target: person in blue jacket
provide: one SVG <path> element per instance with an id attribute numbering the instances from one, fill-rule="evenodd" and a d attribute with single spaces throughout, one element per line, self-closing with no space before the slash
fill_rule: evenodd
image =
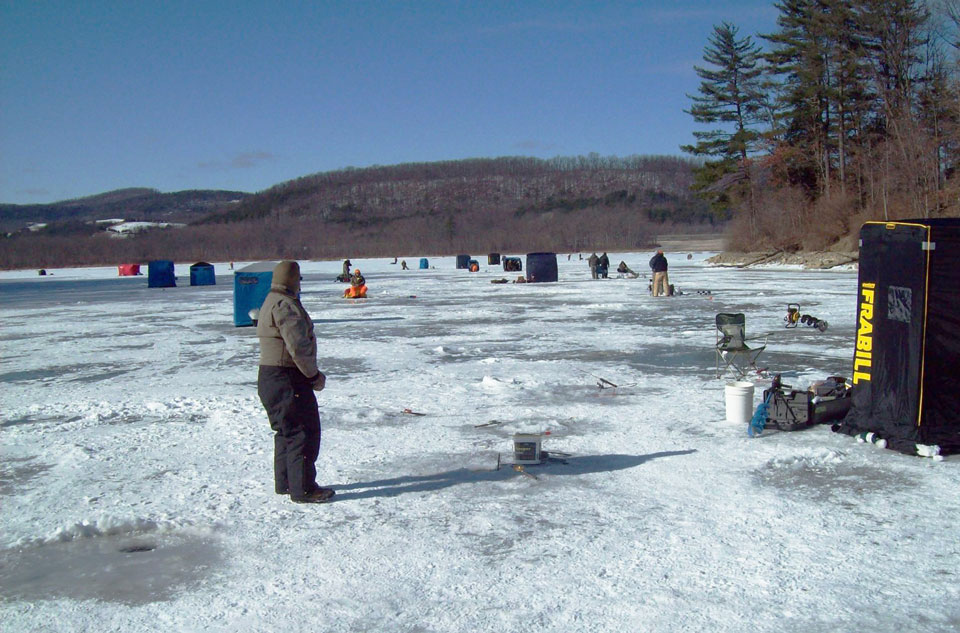
<path id="1" fill-rule="evenodd" d="M 663 250 L 658 249 L 656 253 L 651 259 L 649 263 L 651 269 L 653 273 L 652 290 L 653 297 L 661 296 L 665 296 L 669 294 L 668 268 L 668 262 L 664 255 Z"/>

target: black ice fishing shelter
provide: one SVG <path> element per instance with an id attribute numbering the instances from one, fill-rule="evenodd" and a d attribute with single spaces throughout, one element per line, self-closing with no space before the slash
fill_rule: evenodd
<path id="1" fill-rule="evenodd" d="M 943 454 L 960 452 L 960 218 L 888 222 L 868 222 L 861 228 L 857 312 L 857 329 L 852 378 L 852 406 L 848 416 L 834 429 L 854 435 L 863 432 L 873 432 L 887 441 L 888 446 L 906 453 L 918 454 L 917 445 L 937 445 Z"/>
<path id="2" fill-rule="evenodd" d="M 556 254 L 551 252 L 539 252 L 526 254 L 527 282 L 558 282 L 558 267 Z"/>

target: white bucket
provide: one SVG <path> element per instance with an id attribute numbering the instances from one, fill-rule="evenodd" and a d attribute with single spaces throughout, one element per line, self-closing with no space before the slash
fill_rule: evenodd
<path id="1" fill-rule="evenodd" d="M 754 384 L 749 382 L 732 382 L 725 385 L 726 421 L 732 423 L 745 425 L 749 423 L 753 415 Z"/>

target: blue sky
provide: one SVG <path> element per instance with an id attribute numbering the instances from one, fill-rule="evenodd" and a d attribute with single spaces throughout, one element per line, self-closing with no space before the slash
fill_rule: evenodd
<path id="1" fill-rule="evenodd" d="M 61 2 L 0 0 L 0 202 L 27 203 L 50 202 L 134 186 L 173 191 L 188 189 L 231 189 L 255 192 L 296 177 L 339 168 L 479 157 L 662 154 L 677 155 L 697 127 L 684 109 L 699 83 L 692 66 L 699 63 L 714 25 L 726 20 L 740 27 L 741 36 L 773 31 L 777 14 L 771 0 L 644 2 L 288 1 Z"/>

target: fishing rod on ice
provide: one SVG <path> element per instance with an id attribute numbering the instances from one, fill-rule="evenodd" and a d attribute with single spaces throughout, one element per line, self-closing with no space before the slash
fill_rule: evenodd
<path id="1" fill-rule="evenodd" d="M 604 389 L 613 388 L 611 389 L 636 386 L 637 383 L 623 384 L 617 384 L 604 378 L 583 370 L 577 369 L 575 371 L 593 378 L 597 380 L 597 387 L 600 389 Z"/>

